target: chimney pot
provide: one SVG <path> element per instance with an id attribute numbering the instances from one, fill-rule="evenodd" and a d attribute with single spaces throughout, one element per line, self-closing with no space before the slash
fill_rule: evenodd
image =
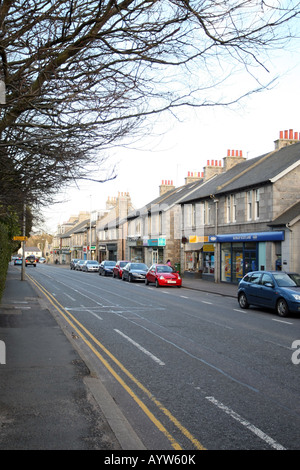
<path id="1" fill-rule="evenodd" d="M 234 156 L 234 150 L 231 150 L 231 156 Z"/>
<path id="2" fill-rule="evenodd" d="M 279 138 L 282 139 L 283 139 L 284 133 L 283 135 L 283 131 L 280 131 Z"/>
<path id="3" fill-rule="evenodd" d="M 298 140 L 298 132 L 295 132 L 294 135 L 294 140 Z"/>
<path id="4" fill-rule="evenodd" d="M 230 150 L 228 148 L 227 152 L 227 156 L 230 156 Z"/>
<path id="5" fill-rule="evenodd" d="M 284 138 L 287 139 L 288 139 L 288 132 L 286 129 L 284 132 Z"/>
<path id="6" fill-rule="evenodd" d="M 211 165 L 210 164 L 210 160 L 207 160 L 207 166 Z"/>
<path id="7" fill-rule="evenodd" d="M 290 129 L 289 132 L 289 139 L 291 139 L 292 141 L 293 137 L 293 129 Z"/>

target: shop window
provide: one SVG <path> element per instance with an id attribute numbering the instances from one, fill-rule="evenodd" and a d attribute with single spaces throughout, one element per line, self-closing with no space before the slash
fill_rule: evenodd
<path id="1" fill-rule="evenodd" d="M 232 221 L 235 222 L 236 222 L 237 208 L 236 195 L 232 195 Z"/>
<path id="2" fill-rule="evenodd" d="M 231 205 L 230 196 L 227 196 L 226 199 L 226 203 L 225 201 L 226 207 L 226 222 L 229 223 L 231 222 Z"/>
<path id="3" fill-rule="evenodd" d="M 247 220 L 252 220 L 252 190 L 247 192 Z"/>
<path id="4" fill-rule="evenodd" d="M 259 219 L 259 208 L 260 196 L 259 189 L 258 189 L 256 190 L 255 191 L 255 219 Z"/>

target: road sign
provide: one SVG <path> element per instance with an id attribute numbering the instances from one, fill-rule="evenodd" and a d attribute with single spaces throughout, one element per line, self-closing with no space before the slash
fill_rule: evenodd
<path id="1" fill-rule="evenodd" d="M 14 236 L 13 239 L 15 241 L 26 241 L 28 238 L 29 237 L 23 236 Z"/>

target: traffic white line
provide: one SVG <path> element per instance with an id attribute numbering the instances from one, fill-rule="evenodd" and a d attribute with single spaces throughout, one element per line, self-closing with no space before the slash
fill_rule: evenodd
<path id="1" fill-rule="evenodd" d="M 137 343 L 129 337 L 122 332 L 116 329 L 113 330 L 115 331 L 130 342 L 132 344 L 136 347 L 141 351 L 147 355 L 153 360 L 160 365 L 163 366 L 166 364 L 150 352 Z"/>
<path id="2" fill-rule="evenodd" d="M 291 322 L 286 321 L 278 319 L 273 318 L 272 320 L 278 322 L 287 324 L 292 325 L 294 324 Z"/>
<path id="3" fill-rule="evenodd" d="M 273 439 L 258 428 L 246 420 L 229 408 L 217 400 L 213 397 L 206 397 L 207 401 L 208 400 L 216 406 L 234 419 L 256 435 L 265 442 L 272 447 L 277 450 L 287 450 L 283 446 L 278 443 Z"/>
<path id="4" fill-rule="evenodd" d="M 66 296 L 70 299 L 75 302 L 77 300 L 75 299 L 68 294 L 65 293 L 65 297 Z"/>

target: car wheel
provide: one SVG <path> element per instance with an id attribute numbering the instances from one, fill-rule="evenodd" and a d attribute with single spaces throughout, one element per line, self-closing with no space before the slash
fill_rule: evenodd
<path id="1" fill-rule="evenodd" d="M 146 277 L 145 279 L 145 285 L 148 285 L 149 283 L 148 279 Z"/>
<path id="2" fill-rule="evenodd" d="M 249 307 L 249 303 L 248 303 L 246 295 L 243 293 L 242 292 L 239 296 L 238 301 L 241 308 L 246 309 Z"/>
<path id="3" fill-rule="evenodd" d="M 277 314 L 282 317 L 284 317 L 288 316 L 289 312 L 288 306 L 286 301 L 282 298 L 281 298 L 277 301 L 276 308 Z"/>
<path id="4" fill-rule="evenodd" d="M 157 279 L 155 282 L 156 287 L 158 288 L 159 287 L 159 283 Z"/>
<path id="5" fill-rule="evenodd" d="M 130 282 L 132 282 L 132 277 L 133 276 L 129 275 L 128 280 Z"/>

